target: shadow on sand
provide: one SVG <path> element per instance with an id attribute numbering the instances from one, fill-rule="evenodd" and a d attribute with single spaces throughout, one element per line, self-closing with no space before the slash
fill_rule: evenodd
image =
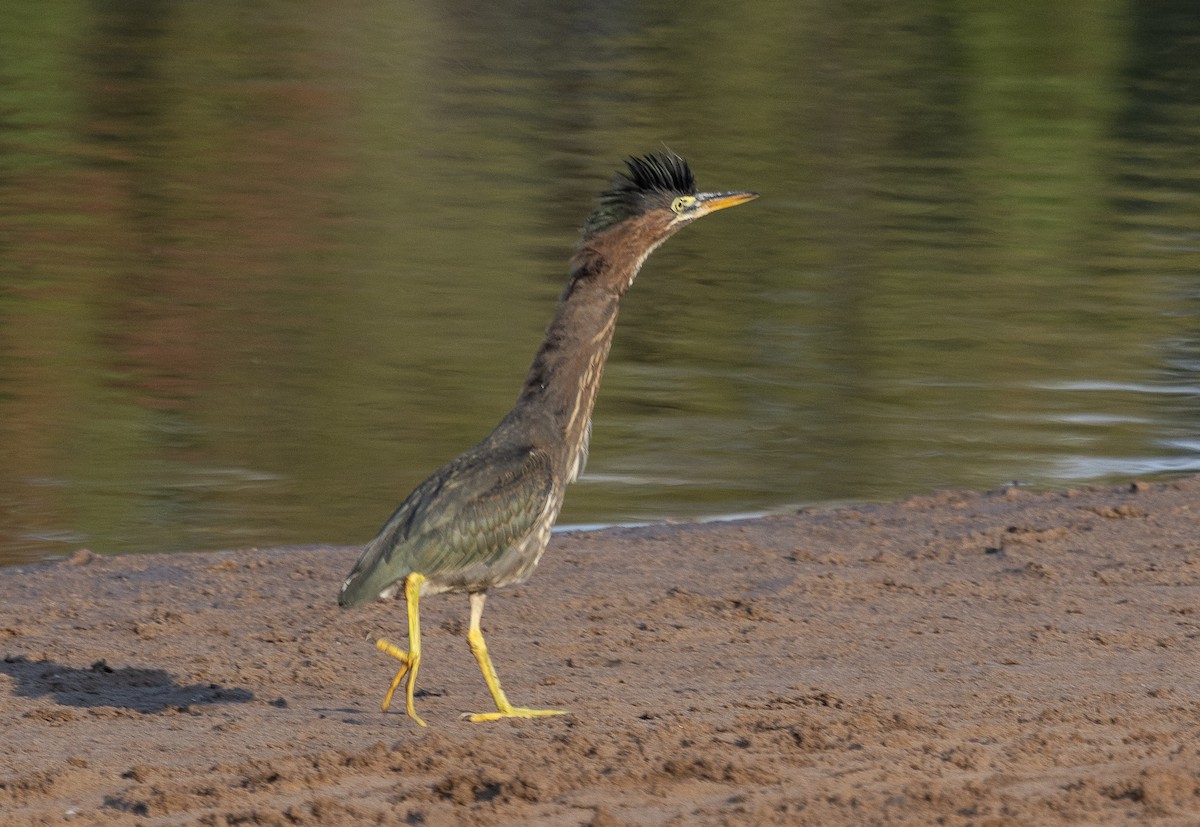
<path id="1" fill-rule="evenodd" d="M 16 684 L 15 695 L 32 698 L 48 696 L 61 705 L 73 707 L 111 707 L 127 709 L 142 713 L 153 713 L 181 709 L 198 704 L 239 703 L 254 700 L 254 694 L 246 689 L 228 688 L 215 684 L 180 685 L 165 670 L 130 667 L 113 668 L 101 659 L 84 670 L 48 661 L 29 660 L 22 655 L 0 660 L 0 673 L 9 675 Z"/>

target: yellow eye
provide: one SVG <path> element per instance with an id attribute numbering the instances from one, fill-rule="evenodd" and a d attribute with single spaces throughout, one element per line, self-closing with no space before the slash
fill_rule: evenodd
<path id="1" fill-rule="evenodd" d="M 695 204 L 696 200 L 694 196 L 687 195 L 678 197 L 671 203 L 671 210 L 677 214 L 681 213 Z"/>

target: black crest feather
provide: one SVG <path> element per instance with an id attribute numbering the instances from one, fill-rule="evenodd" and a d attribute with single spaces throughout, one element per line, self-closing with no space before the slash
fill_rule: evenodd
<path id="1" fill-rule="evenodd" d="M 687 162 L 681 157 L 668 151 L 637 157 L 631 157 L 625 162 L 628 170 L 616 173 L 610 183 L 610 187 L 601 194 L 597 206 L 585 223 L 584 230 L 585 235 L 605 230 L 623 220 L 643 213 L 652 206 L 669 201 L 679 195 L 695 195 L 697 191 L 694 176 Z"/>

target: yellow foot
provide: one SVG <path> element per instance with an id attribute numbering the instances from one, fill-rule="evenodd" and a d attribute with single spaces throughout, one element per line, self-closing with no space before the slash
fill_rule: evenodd
<path id="1" fill-rule="evenodd" d="M 381 705 L 381 711 L 387 712 L 395 692 L 414 664 L 408 653 L 383 638 L 377 640 L 375 645 L 378 650 L 402 662 L 402 666 L 395 676 L 389 688 Z M 410 692 L 407 702 L 407 714 L 421 726 L 428 726 L 415 712 L 412 705 L 411 694 Z"/>
<path id="2" fill-rule="evenodd" d="M 508 718 L 530 718 L 570 714 L 564 710 L 550 710 L 509 707 L 507 709 L 486 713 L 467 714 L 463 717 L 472 722 L 482 722 L 493 721 Z"/>

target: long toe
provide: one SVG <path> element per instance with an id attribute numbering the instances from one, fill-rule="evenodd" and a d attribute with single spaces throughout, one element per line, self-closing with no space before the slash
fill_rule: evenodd
<path id="1" fill-rule="evenodd" d="M 380 638 L 375 642 L 375 647 L 380 651 L 407 664 L 410 659 L 408 653 L 386 639 Z"/>
<path id="2" fill-rule="evenodd" d="M 511 707 L 506 710 L 493 712 L 469 714 L 465 716 L 470 722 L 482 722 L 493 721 L 508 718 L 531 718 L 571 714 L 567 711 L 563 710 L 535 709 L 515 707 Z"/>

